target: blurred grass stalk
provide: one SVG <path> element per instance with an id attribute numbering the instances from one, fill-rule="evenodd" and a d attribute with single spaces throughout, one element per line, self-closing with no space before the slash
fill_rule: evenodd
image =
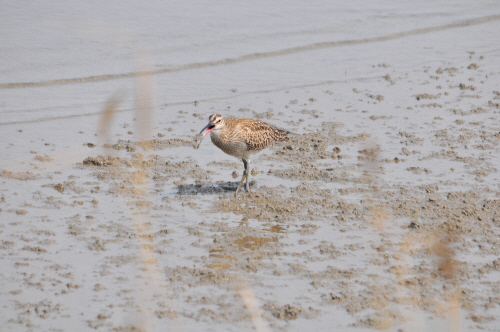
<path id="1" fill-rule="evenodd" d="M 245 304 L 246 308 L 250 312 L 255 329 L 258 332 L 271 332 L 269 326 L 264 318 L 263 314 L 259 307 L 258 301 L 256 297 L 247 286 L 243 286 L 239 291 L 239 294 Z"/>
<path id="2" fill-rule="evenodd" d="M 136 242 L 142 267 L 138 270 L 147 271 L 148 278 L 141 281 L 145 291 L 138 290 L 138 307 L 136 320 L 135 324 L 139 324 L 139 331 L 157 331 L 159 330 L 155 323 L 156 318 L 152 308 L 154 305 L 153 298 L 161 294 L 160 290 L 161 277 L 154 253 L 154 246 L 141 217 L 135 214 L 133 215 L 128 214 L 132 221 L 132 225 L 136 232 Z M 153 76 L 149 75 L 138 75 L 136 82 L 136 99 L 137 129 L 139 140 L 144 140 L 152 133 L 151 120 L 153 117 L 154 109 Z M 122 100 L 121 92 L 117 91 L 106 103 L 101 119 L 98 130 L 100 140 L 102 144 L 107 143 L 111 140 L 111 134 L 112 121 L 118 106 Z M 133 186 L 143 185 L 148 186 L 152 186 L 148 178 L 143 178 L 133 177 Z M 119 200 L 123 210 L 127 211 L 125 201 Z M 138 66 L 145 66 L 146 61 L 138 61 Z M 172 325 L 173 330 L 178 331 L 177 324 Z M 149 239 L 150 243 L 145 242 Z M 136 165 L 136 167 L 145 167 Z"/>
<path id="3" fill-rule="evenodd" d="M 454 290 L 448 297 L 448 302 L 450 325 L 450 332 L 461 332 L 461 302 L 459 290 L 456 279 L 456 269 L 457 265 L 453 258 L 455 251 L 451 248 L 453 232 L 448 228 L 442 235 L 434 238 L 427 239 L 429 245 L 433 250 L 434 258 L 438 267 L 438 273 L 450 287 L 449 288 Z M 375 197 L 367 197 L 367 202 L 372 205 L 366 210 L 367 220 L 378 232 L 384 232 L 393 218 L 393 214 L 389 207 L 382 202 L 377 203 Z M 376 174 L 379 170 L 383 170 L 379 162 L 378 155 L 378 149 L 376 135 L 373 135 L 374 138 L 371 144 L 366 144 L 360 152 L 367 156 L 365 159 L 363 176 L 368 179 L 368 184 L 372 187 L 379 187 Z M 409 259 L 404 260 L 408 263 L 402 266 L 395 275 L 395 292 L 399 298 L 405 297 L 404 282 L 404 277 L 410 273 L 409 264 Z M 382 311 L 379 311 L 375 314 L 378 319 L 382 321 L 387 320 Z M 416 237 L 406 237 L 410 247 L 416 244 Z M 400 246 L 400 251 L 401 257 L 408 257 L 406 250 Z M 396 322 L 387 322 L 388 326 Z M 425 325 L 422 321 L 421 328 Z M 422 240 L 426 243 L 426 238 Z"/>
<path id="4" fill-rule="evenodd" d="M 454 259 L 454 251 L 451 246 L 453 242 L 453 233 L 448 227 L 441 236 L 437 238 L 433 251 L 437 262 L 439 275 L 443 278 L 445 283 L 449 285 L 449 289 L 452 290 L 448 297 L 448 302 L 450 322 L 450 332 L 461 332 L 461 308 L 460 289 L 456 279 L 457 265 Z"/>

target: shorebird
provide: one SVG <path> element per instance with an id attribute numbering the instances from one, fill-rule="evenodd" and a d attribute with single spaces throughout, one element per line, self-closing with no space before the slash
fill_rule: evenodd
<path id="1" fill-rule="evenodd" d="M 229 155 L 234 156 L 242 160 L 244 165 L 244 172 L 236 192 L 235 196 L 237 196 L 246 178 L 246 191 L 250 192 L 248 179 L 250 159 L 255 154 L 277 141 L 285 141 L 291 132 L 279 129 L 260 120 L 244 118 L 223 118 L 223 116 L 218 114 L 214 114 L 209 117 L 209 123 L 200 131 L 197 148 L 199 147 L 204 137 L 209 133 L 213 144 Z"/>

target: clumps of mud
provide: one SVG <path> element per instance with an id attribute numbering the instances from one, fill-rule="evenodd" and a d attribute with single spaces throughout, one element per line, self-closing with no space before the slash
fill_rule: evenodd
<path id="1" fill-rule="evenodd" d="M 462 90 L 468 90 L 475 91 L 476 89 L 476 87 L 472 85 L 467 85 L 463 83 L 460 83 L 458 86 L 459 89 Z"/>
<path id="2" fill-rule="evenodd" d="M 444 69 L 440 68 L 438 68 L 435 73 L 440 75 L 446 72 L 450 75 L 448 76 L 455 76 L 459 71 L 459 69 L 455 67 L 448 67 Z"/>
<path id="3" fill-rule="evenodd" d="M 419 223 L 420 227 L 416 228 L 416 232 L 423 232 L 434 233 L 442 231 L 449 231 L 454 242 L 463 240 L 465 236 L 484 236 L 495 244 L 500 244 L 500 240 L 494 240 L 489 235 L 493 227 L 500 225 L 500 200 L 482 198 L 479 194 L 472 192 L 450 192 L 448 193 L 433 193 L 420 197 L 416 196 L 414 201 L 402 200 L 397 199 L 391 204 L 391 208 L 394 214 L 399 217 L 417 217 L 422 220 L 427 220 L 425 224 Z"/>
<path id="4" fill-rule="evenodd" d="M 40 155 L 38 155 L 34 157 L 34 160 L 41 162 L 49 162 L 54 160 L 49 156 L 47 155 L 42 156 Z"/>
<path id="5" fill-rule="evenodd" d="M 375 95 L 367 93 L 366 96 L 367 96 L 372 99 L 374 99 L 378 101 L 382 101 L 384 100 L 384 96 L 380 95 Z"/>
<path id="6" fill-rule="evenodd" d="M 387 309 L 385 310 L 381 310 L 365 319 L 360 319 L 359 322 L 354 324 L 354 326 L 362 326 L 368 328 L 373 328 L 379 330 L 386 330 L 392 327 L 396 324 L 402 322 L 406 320 L 398 311 L 392 310 Z"/>
<path id="7" fill-rule="evenodd" d="M 2 177 L 10 179 L 14 179 L 24 181 L 30 180 L 34 180 L 38 178 L 38 175 L 36 175 L 28 171 L 24 172 L 12 172 L 4 170 L 0 171 L 0 177 Z"/>
<path id="8" fill-rule="evenodd" d="M 385 203 L 377 203 L 370 200 L 363 200 L 358 203 L 341 200 L 337 194 L 319 190 L 314 186 L 301 185 L 288 191 L 284 188 L 265 189 L 236 198 L 225 194 L 214 206 L 213 212 L 230 212 L 248 219 L 254 219 L 264 222 L 285 222 L 289 224 L 299 220 L 313 223 L 299 232 L 306 234 L 318 228 L 317 222 L 326 227 L 323 220 L 332 220 L 331 225 L 340 232 L 347 232 L 357 220 L 382 230 L 389 220 L 412 220 L 407 224 L 399 224 L 400 229 L 408 231 L 398 244 L 384 239 L 382 245 L 373 248 L 381 257 L 370 259 L 369 268 L 374 270 L 378 267 L 385 267 L 386 271 L 394 276 L 394 284 L 380 285 L 370 280 L 360 281 L 359 272 L 356 268 L 345 269 L 329 266 L 324 271 L 312 272 L 300 264 L 291 264 L 289 274 L 296 274 L 312 280 L 315 287 L 321 289 L 335 288 L 339 290 L 323 298 L 325 303 L 342 306 L 352 315 L 359 318 L 355 325 L 375 328 L 387 328 L 406 320 L 401 314 L 390 310 L 389 305 L 394 301 L 401 304 L 419 307 L 424 310 L 439 315 L 449 310 L 442 306 L 457 292 L 459 301 L 466 308 L 473 309 L 477 294 L 470 290 L 461 290 L 451 286 L 443 288 L 443 280 L 451 280 L 454 286 L 460 283 L 466 284 L 472 275 L 486 275 L 500 269 L 500 261 L 494 260 L 479 267 L 456 260 L 455 256 L 467 253 L 475 247 L 474 240 L 483 243 L 480 249 L 486 254 L 494 254 L 500 242 L 493 234 L 500 223 L 500 200 L 486 198 L 475 192 L 452 192 L 440 191 L 439 186 L 423 186 L 412 189 L 406 188 L 386 188 L 382 191 L 377 186 L 366 186 L 365 193 L 376 196 Z M 325 259 L 336 259 L 348 250 L 357 251 L 359 247 L 338 248 L 333 244 L 324 242 L 313 248 Z M 274 309 L 266 307 L 278 319 L 294 319 L 295 315 L 278 306 Z M 402 261 L 402 255 L 407 255 L 419 263 L 408 266 Z M 304 252 L 301 259 L 318 261 L 318 257 Z M 376 310 L 374 314 L 362 317 L 368 310 Z M 365 291 L 356 291 L 359 285 L 364 287 Z M 234 251 L 226 251 L 225 255 L 234 255 Z"/>
<path id="9" fill-rule="evenodd" d="M 24 250 L 29 251 L 40 254 L 41 253 L 46 253 L 47 251 L 47 250 L 43 248 L 38 246 L 36 247 L 29 246 L 25 246 L 21 249 Z"/>
<path id="10" fill-rule="evenodd" d="M 293 167 L 285 169 L 270 169 L 268 173 L 275 176 L 286 179 L 301 180 L 309 180 L 329 182 L 341 182 L 352 181 L 362 183 L 367 181 L 360 178 L 356 179 L 351 177 L 348 172 L 353 170 L 353 166 L 323 167 L 310 163 L 304 162 L 298 167 Z"/>
<path id="11" fill-rule="evenodd" d="M 266 304 L 262 307 L 268 311 L 276 318 L 282 320 L 294 320 L 305 313 L 306 312 L 304 309 L 287 304 L 283 306 L 281 306 L 274 304 Z"/>
<path id="12" fill-rule="evenodd" d="M 114 188 L 114 192 L 118 194 L 120 191 L 124 192 L 134 193 L 134 188 L 127 185 L 141 185 L 146 183 L 151 180 L 156 183 L 163 183 L 173 178 L 175 179 L 174 184 L 179 186 L 184 184 L 187 180 L 194 180 L 195 185 L 206 184 L 210 182 L 210 175 L 215 172 L 203 169 L 203 168 L 191 161 L 172 162 L 159 155 L 153 155 L 145 156 L 139 153 L 135 153 L 128 157 L 119 157 L 105 156 L 89 157 L 83 160 L 83 167 L 90 167 L 95 170 L 93 174 L 100 180 L 108 180 Z M 189 191 L 189 186 L 180 187 L 180 191 Z M 192 187 L 190 192 L 194 192 Z"/>
<path id="13" fill-rule="evenodd" d="M 351 142 L 359 142 L 364 140 L 371 135 L 363 133 L 352 136 L 346 136 L 338 135 L 336 131 L 337 128 L 341 127 L 341 124 L 332 122 L 323 122 L 320 130 L 311 133 L 307 133 L 300 135 L 291 135 L 289 140 L 280 151 L 275 154 L 281 159 L 294 162 L 311 162 L 316 161 L 319 159 L 325 159 L 335 157 L 339 153 L 334 150 L 329 149 L 331 145 L 342 145 Z"/>
<path id="14" fill-rule="evenodd" d="M 278 192 L 276 188 L 256 193 L 247 193 L 244 198 L 233 197 L 230 195 L 226 195 L 216 202 L 212 212 L 231 212 L 245 217 L 251 219 L 255 219 L 260 221 L 293 220 L 300 218 L 307 220 L 316 220 L 325 216 L 325 214 L 335 212 L 335 208 L 332 206 L 333 194 L 328 190 L 313 191 L 303 186 L 299 186 L 295 190 L 299 195 L 290 196 L 283 193 Z M 307 194 L 303 195 L 306 190 Z"/>
<path id="15" fill-rule="evenodd" d="M 64 193 L 65 187 L 66 186 L 62 183 L 58 183 L 60 184 L 56 184 L 53 186 L 55 190 L 61 193 Z"/>
<path id="16" fill-rule="evenodd" d="M 96 239 L 96 240 L 88 245 L 88 247 L 90 250 L 97 251 L 106 251 L 106 249 L 104 241 L 100 240 L 101 239 Z"/>
<path id="17" fill-rule="evenodd" d="M 164 273 L 170 277 L 170 282 L 174 284 L 178 282 L 183 285 L 188 279 L 190 284 L 195 285 L 215 285 L 228 284 L 237 280 L 236 277 L 231 275 L 224 272 L 211 269 L 207 269 L 184 267 L 179 267 L 175 268 L 166 268 Z"/>
<path id="18" fill-rule="evenodd" d="M 44 187 L 51 187 L 55 190 L 62 194 L 66 191 L 66 192 L 70 190 L 75 193 L 77 194 L 81 194 L 85 191 L 83 188 L 76 184 L 76 181 L 64 181 L 66 182 L 58 183 L 54 183 L 41 186 Z"/>
<path id="19" fill-rule="evenodd" d="M 416 95 L 417 102 L 418 101 L 422 99 L 438 99 L 443 95 L 440 93 L 436 95 L 433 95 L 426 93 L 422 94 L 420 94 Z"/>
<path id="20" fill-rule="evenodd" d="M 2 240 L 0 243 L 0 249 L 4 250 L 13 248 L 15 244 L 15 242 L 14 241 L 10 241 Z"/>
<path id="21" fill-rule="evenodd" d="M 19 309 L 23 309 L 25 312 L 29 313 L 33 312 L 35 316 L 40 318 L 45 319 L 52 317 L 61 313 L 61 304 L 54 304 L 49 300 L 43 300 L 37 303 L 28 303 L 30 302 L 25 303 L 17 302 L 16 305 Z M 28 323 L 27 326 L 31 326 L 34 324 Z M 31 321 L 27 319 L 28 322 Z"/>
<path id="22" fill-rule="evenodd" d="M 193 179 L 195 184 L 207 184 L 211 183 L 210 179 L 212 174 L 214 174 L 214 171 L 208 170 L 191 161 L 174 162 L 168 161 L 166 164 L 166 168 L 158 169 L 158 171 L 163 173 L 165 177 L 166 176 L 172 178 L 180 178 L 180 181 L 174 181 L 174 184 L 178 185 L 186 182 Z M 157 176 L 162 176 L 157 172 Z"/>
<path id="23" fill-rule="evenodd" d="M 175 138 L 171 139 L 167 139 L 163 140 L 159 139 L 154 139 L 152 140 L 135 142 L 128 140 L 120 140 L 115 144 L 105 144 L 104 147 L 119 150 L 125 149 L 128 152 L 135 152 L 137 147 L 141 147 L 144 151 L 149 150 L 163 150 L 169 148 L 175 147 L 190 146 L 195 146 L 195 141 L 183 139 L 178 139 Z"/>
<path id="24" fill-rule="evenodd" d="M 91 156 L 83 160 L 83 164 L 85 165 L 94 166 L 115 166 L 119 165 L 120 161 L 120 158 L 116 157 L 106 156 L 108 157 L 101 156 L 93 157 Z"/>

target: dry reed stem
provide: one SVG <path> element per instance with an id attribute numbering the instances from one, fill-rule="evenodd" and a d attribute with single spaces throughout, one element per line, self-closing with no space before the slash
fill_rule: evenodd
<path id="1" fill-rule="evenodd" d="M 110 97 L 106 103 L 104 110 L 102 112 L 102 116 L 99 124 L 98 133 L 101 138 L 101 141 L 105 141 L 109 138 L 109 134 L 112 120 L 118 106 L 122 100 L 120 91 L 116 91 L 115 94 Z"/>
<path id="2" fill-rule="evenodd" d="M 437 241 L 433 248 L 438 267 L 438 274 L 456 291 L 449 298 L 448 302 L 450 322 L 450 332 L 461 332 L 461 324 L 460 320 L 461 314 L 461 302 L 460 297 L 457 293 L 459 290 L 455 282 L 456 280 L 457 265 L 454 259 L 454 251 L 451 247 L 453 237 L 449 229 L 444 232 L 444 233 Z"/>

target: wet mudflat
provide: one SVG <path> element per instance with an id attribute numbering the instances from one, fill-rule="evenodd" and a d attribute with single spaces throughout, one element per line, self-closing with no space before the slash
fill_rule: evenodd
<path id="1" fill-rule="evenodd" d="M 154 105 L 154 122 L 138 126 L 149 113 L 117 105 L 115 114 L 86 115 L 47 121 L 44 131 L 28 111 L 15 121 L 2 114 L 4 153 L 9 157 L 0 166 L 0 197 L 1 317 L 6 330 L 47 331 L 95 329 L 99 331 L 288 330 L 391 330 L 416 331 L 439 330 L 498 330 L 500 311 L 500 203 L 498 166 L 500 162 L 500 54 L 493 42 L 500 24 L 496 22 L 464 28 L 462 37 L 454 29 L 434 33 L 427 49 L 416 47 L 430 37 L 418 35 L 386 42 L 373 60 L 353 58 L 348 68 L 363 67 L 363 76 L 340 77 L 309 84 L 289 84 L 251 91 L 228 90 L 228 95 Z M 276 144 L 252 159 L 251 192 L 233 196 L 244 168 L 240 161 L 221 152 L 207 139 L 195 150 L 195 136 L 214 112 L 229 117 L 256 118 L 293 132 L 288 141 Z M 330 56 L 331 48 L 283 56 L 289 65 Z M 339 49 L 352 54 L 369 53 L 370 44 Z M 469 44 L 447 45 L 466 37 Z M 43 116 L 53 117 L 52 109 Z M 106 99 L 97 106 L 103 110 Z M 474 38 L 480 31 L 483 39 Z"/>

